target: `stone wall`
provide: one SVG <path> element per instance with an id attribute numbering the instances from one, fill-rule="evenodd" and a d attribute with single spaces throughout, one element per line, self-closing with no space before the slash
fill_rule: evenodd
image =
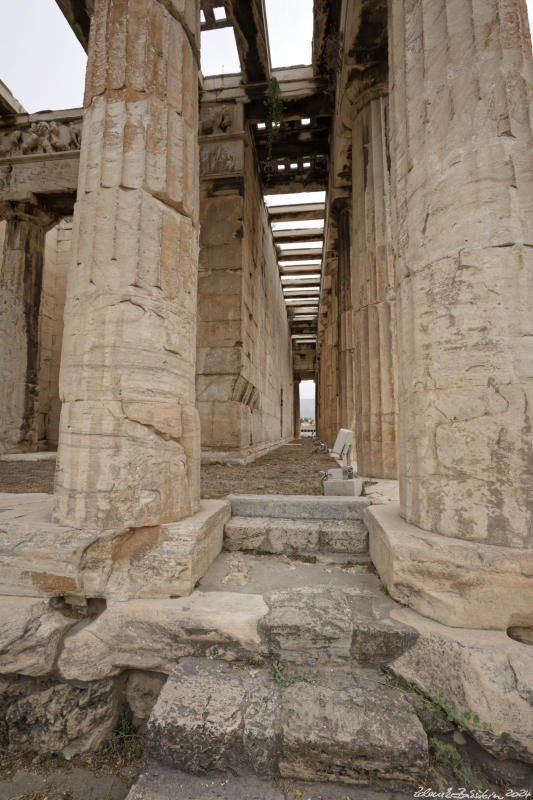
<path id="1" fill-rule="evenodd" d="M 201 422 L 202 457 L 205 461 L 228 460 L 246 461 L 293 438 L 293 383 L 290 333 L 270 226 L 259 179 L 256 158 L 249 135 L 243 128 L 241 106 L 212 106 L 202 108 L 201 139 L 201 219 L 197 380 L 197 401 Z"/>

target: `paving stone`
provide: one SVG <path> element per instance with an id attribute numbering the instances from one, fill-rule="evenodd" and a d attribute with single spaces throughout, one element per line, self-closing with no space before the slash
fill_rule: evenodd
<path id="1" fill-rule="evenodd" d="M 148 723 L 147 746 L 150 758 L 167 766 L 196 774 L 213 771 L 242 775 L 252 774 L 272 775 L 309 780 L 381 785 L 396 788 L 408 787 L 421 778 L 427 766 L 427 738 L 410 704 L 399 691 L 381 687 L 359 686 L 349 673 L 330 671 L 313 676 L 310 682 L 300 680 L 285 688 L 275 685 L 265 670 L 234 669 L 228 664 L 184 658 L 163 688 Z"/>

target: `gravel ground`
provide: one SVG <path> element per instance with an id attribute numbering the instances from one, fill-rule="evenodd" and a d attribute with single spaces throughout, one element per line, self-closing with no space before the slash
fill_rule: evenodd
<path id="1" fill-rule="evenodd" d="M 251 494 L 322 494 L 319 471 L 336 466 L 333 460 L 326 453 L 313 453 L 313 442 L 309 439 L 300 439 L 291 444 L 283 446 L 247 465 L 239 466 L 228 466 L 220 464 L 203 465 L 201 472 L 201 496 L 205 498 L 220 498 L 230 493 Z M 41 492 L 52 493 L 55 467 L 54 461 L 0 461 L 0 492 L 21 493 Z"/>

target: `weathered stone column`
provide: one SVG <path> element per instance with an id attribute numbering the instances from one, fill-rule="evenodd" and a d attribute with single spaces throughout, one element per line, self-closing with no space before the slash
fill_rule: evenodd
<path id="1" fill-rule="evenodd" d="M 396 0 L 389 4 L 390 40 L 392 220 L 397 290 L 399 366 L 399 461 L 401 506 L 369 508 L 365 514 L 370 533 L 370 554 L 390 594 L 418 611 L 450 626 L 498 629 L 533 627 L 533 333 L 531 309 L 533 305 L 533 212 L 532 59 L 524 0 Z"/>
<path id="2" fill-rule="evenodd" d="M 351 211 L 349 206 L 341 209 L 338 215 L 338 291 L 339 295 L 338 304 L 339 380 L 339 427 L 347 428 L 355 433 L 356 423 L 354 369 L 354 348 L 355 344 L 354 335 L 352 291 L 351 258 Z M 355 458 L 356 444 L 354 435 L 352 450 Z"/>
<path id="3" fill-rule="evenodd" d="M 396 454 L 396 316 L 390 229 L 390 187 L 388 165 L 386 118 L 388 103 L 383 87 L 376 87 L 374 95 L 356 114 L 352 127 L 352 200 L 353 206 L 352 279 L 353 285 L 356 392 L 355 403 L 357 424 L 356 445 L 358 471 L 361 475 L 395 479 L 397 475 Z"/>
<path id="4" fill-rule="evenodd" d="M 395 210 L 396 277 L 398 285 L 400 440 L 401 511 L 407 521 L 443 535 L 514 547 L 533 547 L 533 323 L 533 214 L 532 59 L 525 0 L 400 0 L 391 4 L 391 140 Z"/>
<path id="5" fill-rule="evenodd" d="M 294 438 L 296 439 L 300 438 L 300 431 L 301 433 L 300 424 L 300 380 L 294 380 L 293 385 L 293 408 L 294 430 Z"/>
<path id="6" fill-rule="evenodd" d="M 0 452 L 33 451 L 37 446 L 38 370 L 38 325 L 46 229 L 52 224 L 52 217 L 34 206 L 11 204 L 1 209 L 1 216 L 7 220 L 0 274 Z"/>
<path id="7" fill-rule="evenodd" d="M 195 404 L 195 365 L 199 184 L 198 149 L 198 76 L 199 0 L 96 0 L 90 35 L 78 196 L 74 218 L 73 259 L 69 276 L 60 382 L 62 405 L 55 503 L 56 522 L 95 529 L 152 526 L 189 516 L 199 508 L 199 424 Z"/>

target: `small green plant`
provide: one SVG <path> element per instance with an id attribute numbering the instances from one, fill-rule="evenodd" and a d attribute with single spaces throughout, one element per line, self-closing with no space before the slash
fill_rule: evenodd
<path id="1" fill-rule="evenodd" d="M 133 724 L 133 716 L 129 707 L 119 720 L 111 737 L 103 747 L 115 756 L 124 759 L 137 759 L 142 757 L 144 749 L 143 739 L 139 734 Z"/>
<path id="2" fill-rule="evenodd" d="M 269 674 L 269 678 L 277 687 L 281 695 L 288 688 L 298 682 L 311 682 L 317 675 L 310 670 L 301 673 L 295 672 L 288 672 L 284 665 L 278 661 L 274 661 Z"/>
<path id="3" fill-rule="evenodd" d="M 266 110 L 266 131 L 267 135 L 266 146 L 265 177 L 266 183 L 269 183 L 274 170 L 273 149 L 273 143 L 279 134 L 286 126 L 283 116 L 284 112 L 284 105 L 279 84 L 276 78 L 272 78 L 267 91 L 264 103 Z"/>
<path id="4" fill-rule="evenodd" d="M 428 737 L 430 748 L 441 763 L 451 768 L 456 776 L 477 789 L 483 790 L 482 782 L 473 776 L 470 770 L 464 763 L 460 754 L 453 745 L 447 744 L 431 734 L 432 721 L 435 717 L 446 721 L 452 724 L 461 732 L 466 732 L 472 729 L 491 733 L 495 733 L 490 723 L 481 720 L 478 714 L 471 709 L 462 712 L 447 700 L 444 690 L 440 689 L 436 692 L 421 692 L 415 684 L 407 683 L 409 690 L 415 694 L 420 702 L 417 708 L 420 719 Z"/>
<path id="5" fill-rule="evenodd" d="M 288 554 L 288 558 L 293 561 L 299 561 L 304 563 L 313 564 L 317 563 L 317 556 L 312 554 L 308 554 L 296 552 L 292 552 Z"/>
<path id="6" fill-rule="evenodd" d="M 481 720 L 478 714 L 471 709 L 460 713 L 455 706 L 448 702 L 443 689 L 433 692 L 422 693 L 413 683 L 409 683 L 408 687 L 412 692 L 416 694 L 420 702 L 418 709 L 422 723 L 425 727 L 429 725 L 433 717 L 438 717 L 452 723 L 462 732 L 466 732 L 470 729 L 474 729 L 487 732 L 494 733 L 491 724 Z"/>
<path id="7" fill-rule="evenodd" d="M 468 784 L 476 788 L 481 791 L 483 790 L 483 785 L 481 781 L 473 776 L 472 772 L 464 763 L 459 753 L 452 745 L 446 744 L 435 737 L 429 737 L 430 747 L 440 761 L 451 769 L 455 776 L 463 780 Z"/>
<path id="8" fill-rule="evenodd" d="M 389 596 L 389 592 L 387 588 L 383 583 L 380 587 L 381 590 L 385 596 Z"/>

